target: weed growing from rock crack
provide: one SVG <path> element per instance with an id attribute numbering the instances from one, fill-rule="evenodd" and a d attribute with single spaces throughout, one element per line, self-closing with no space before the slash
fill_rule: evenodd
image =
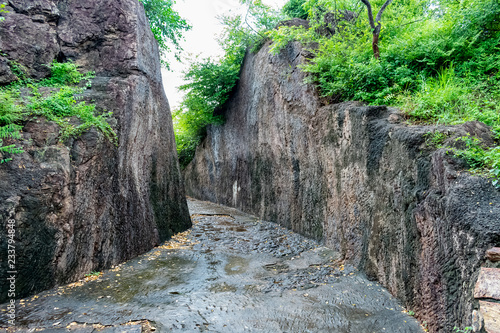
<path id="1" fill-rule="evenodd" d="M 0 89 L 0 164 L 12 160 L 12 155 L 24 152 L 22 148 L 13 144 L 3 145 L 5 140 L 20 140 L 24 121 L 41 116 L 59 125 L 60 131 L 59 141 L 63 141 L 71 137 L 75 137 L 94 127 L 112 142 L 116 142 L 116 134 L 108 122 L 108 119 L 113 113 L 98 113 L 95 104 L 82 101 L 82 94 L 90 85 L 90 81 L 94 76 L 93 71 L 83 74 L 79 72 L 76 65 L 72 62 L 62 63 L 54 62 L 49 66 L 51 71 L 50 77 L 36 81 L 27 76 L 27 69 L 15 62 L 11 61 L 10 66 L 13 73 L 17 76 L 18 80 L 7 86 Z"/>

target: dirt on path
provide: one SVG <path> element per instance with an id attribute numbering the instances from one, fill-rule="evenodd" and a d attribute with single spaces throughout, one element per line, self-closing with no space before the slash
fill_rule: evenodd
<path id="1" fill-rule="evenodd" d="M 407 313 L 391 295 L 377 283 L 368 280 L 352 267 L 341 264 L 337 253 L 313 241 L 274 224 L 226 207 L 190 199 L 189 206 L 194 225 L 190 231 L 175 236 L 172 240 L 144 255 L 103 273 L 95 273 L 84 281 L 51 290 L 18 302 L 16 332 L 126 332 L 130 333 L 151 332 L 268 332 L 272 333 L 327 332 L 351 333 L 366 332 L 424 332 L 417 321 Z M 7 305 L 3 305 L 0 327 L 7 327 L 5 312 Z"/>

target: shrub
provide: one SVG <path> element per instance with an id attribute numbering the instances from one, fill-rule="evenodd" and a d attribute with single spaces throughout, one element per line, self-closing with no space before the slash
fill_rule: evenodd
<path id="1" fill-rule="evenodd" d="M 290 0 L 284 5 L 283 9 L 283 13 L 289 17 L 292 18 L 296 18 L 307 19 L 308 15 L 308 13 L 305 9 L 303 5 L 304 5 L 306 1 L 304 0 Z"/>
<path id="2" fill-rule="evenodd" d="M 274 40 L 273 52 L 278 52 L 291 40 L 297 40 L 306 45 L 316 45 L 310 51 L 316 56 L 301 68 L 310 74 L 308 81 L 317 84 L 322 95 L 335 101 L 360 100 L 369 104 L 398 106 L 413 120 L 428 123 L 455 124 L 477 120 L 490 126 L 496 139 L 500 139 L 500 19 L 500 3 L 495 0 L 466 0 L 458 2 L 447 0 L 438 2 L 413 0 L 392 3 L 385 12 L 380 42 L 380 60 L 374 60 L 371 51 L 371 35 L 364 10 L 357 2 L 346 0 L 331 2 L 327 0 L 306 0 L 302 7 L 308 11 L 310 22 L 310 29 L 281 27 L 278 31 L 271 32 L 270 37 Z M 454 151 L 458 156 L 466 159 L 474 170 L 483 169 L 493 176 L 498 173 L 498 147 L 488 148 L 468 143 L 466 151 Z M 332 37 L 319 34 L 324 23 L 324 13 L 348 10 L 358 13 L 356 20 L 341 22 L 341 28 Z M 374 1 L 375 6 L 380 6 L 384 1 Z"/>
<path id="3" fill-rule="evenodd" d="M 225 27 L 223 35 L 218 39 L 225 55 L 217 59 L 207 58 L 194 61 L 184 76 L 187 83 L 180 87 L 186 94 L 179 108 L 173 112 L 173 119 L 176 142 L 181 167 L 185 167 L 193 158 L 196 147 L 206 133 L 206 126 L 210 124 L 221 124 L 224 119 L 220 116 L 213 116 L 214 109 L 223 106 L 238 81 L 240 70 L 247 48 L 257 51 L 267 36 L 265 32 L 273 28 L 282 17 L 279 13 L 274 11 L 260 1 L 241 1 L 249 6 L 247 17 L 239 16 L 225 16 L 220 18 Z"/>
<path id="4" fill-rule="evenodd" d="M 88 104 L 84 101 L 79 101 L 81 93 L 89 86 L 93 73 L 81 74 L 74 63 L 60 63 L 54 62 L 50 65 L 51 77 L 35 82 L 27 77 L 21 66 L 15 64 L 20 80 L 0 90 L 0 150 L 2 156 L 22 153 L 23 149 L 14 145 L 3 146 L 3 139 L 21 139 L 22 123 L 29 116 L 41 116 L 58 124 L 61 128 L 60 140 L 63 141 L 70 137 L 74 137 L 93 127 L 99 130 L 112 142 L 116 142 L 116 134 L 106 119 L 111 113 L 98 114 L 95 104 Z M 27 97 L 21 98 L 20 90 L 28 88 L 32 93 Z M 40 91 L 42 87 L 50 87 L 49 91 L 43 95 Z M 11 161 L 12 157 L 2 158 L 1 163 Z M 79 124 L 74 124 L 70 121 L 73 117 L 77 119 Z M 84 81 L 88 82 L 82 87 L 77 86 Z"/>
<path id="5" fill-rule="evenodd" d="M 174 56 L 178 60 L 180 60 L 180 53 L 182 50 L 180 42 L 183 38 L 182 34 L 192 28 L 173 8 L 175 1 L 171 0 L 138 0 L 144 4 L 145 13 L 149 21 L 152 32 L 159 45 L 160 55 L 164 56 L 172 51 L 172 46 L 175 50 Z M 168 69 L 169 67 L 169 63 L 162 57 L 161 62 Z"/>

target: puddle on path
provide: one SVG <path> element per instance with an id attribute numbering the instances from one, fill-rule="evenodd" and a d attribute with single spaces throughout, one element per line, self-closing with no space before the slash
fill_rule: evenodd
<path id="1" fill-rule="evenodd" d="M 224 269 L 226 274 L 229 276 L 232 275 L 242 274 L 246 272 L 248 268 L 249 262 L 251 260 L 242 257 L 234 256 L 229 256 L 227 262 Z"/>
<path id="2" fill-rule="evenodd" d="M 149 332 L 153 326 L 156 332 L 270 332 L 274 333 L 325 332 L 423 332 L 415 319 L 405 314 L 395 299 L 378 284 L 368 281 L 352 267 L 341 265 L 335 252 L 290 231 L 232 209 L 190 199 L 189 204 L 194 223 L 192 230 L 177 236 L 171 241 L 138 258 L 105 273 L 97 280 L 51 290 L 21 301 L 18 310 L 18 332 L 28 332 L 32 330 L 51 332 Z M 0 320 L 0 328 L 6 324 Z"/>

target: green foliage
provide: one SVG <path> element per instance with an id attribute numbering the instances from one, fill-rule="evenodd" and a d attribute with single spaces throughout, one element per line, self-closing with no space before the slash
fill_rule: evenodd
<path id="1" fill-rule="evenodd" d="M 337 96 L 339 100 L 358 99 L 375 104 L 380 104 L 394 99 L 400 93 L 417 91 L 428 79 L 437 77 L 440 70 L 451 67 L 450 64 L 455 64 L 457 77 L 463 79 L 468 76 L 475 81 L 486 79 L 485 75 L 490 75 L 488 87 L 492 88 L 498 79 L 499 56 L 498 33 L 484 30 L 488 18 L 495 21 L 494 17 L 500 15 L 500 6 L 493 0 L 482 0 L 484 6 L 477 8 L 473 12 L 469 7 L 458 12 L 447 9 L 445 15 L 437 16 L 432 13 L 421 9 L 431 5 L 422 1 L 410 1 L 392 4 L 384 13 L 387 17 L 381 41 L 382 57 L 381 61 L 373 61 L 371 51 L 371 38 L 369 29 L 366 29 L 366 17 L 360 13 L 356 20 L 349 22 L 341 22 L 342 27 L 333 37 L 320 35 L 317 30 L 324 24 L 321 13 L 327 11 L 349 10 L 356 12 L 365 8 L 356 7 L 356 2 L 331 2 L 320 0 L 309 0 L 304 4 L 304 8 L 309 8 L 309 14 L 312 19 L 310 30 L 298 29 L 280 28 L 281 34 L 277 33 L 272 34 L 273 40 L 282 46 L 286 45 L 280 38 L 287 40 L 294 39 L 304 42 L 318 42 L 320 47 L 314 50 L 316 58 L 303 69 L 312 74 L 314 81 L 318 83 L 324 96 Z M 470 24 L 476 16 L 486 16 L 478 24 Z M 487 9 L 495 14 L 482 14 Z M 463 31 L 465 25 L 467 33 Z"/>
<path id="2" fill-rule="evenodd" d="M 0 149 L 0 153 L 15 154 L 20 154 L 24 152 L 24 150 L 15 146 L 16 145 L 10 145 L 6 146 L 1 146 Z M 1 164 L 12 161 L 12 158 L 8 157 L 10 158 L 0 158 L 0 164 Z"/>
<path id="3" fill-rule="evenodd" d="M 308 15 L 308 13 L 303 6 L 306 1 L 307 0 L 289 0 L 284 6 L 282 10 L 284 14 L 291 18 L 296 18 L 307 19 Z"/>
<path id="4" fill-rule="evenodd" d="M 288 45 L 291 41 L 298 41 L 303 43 L 306 45 L 311 41 L 315 40 L 316 35 L 314 30 L 307 30 L 301 26 L 281 26 L 277 29 L 271 30 L 267 32 L 267 35 L 273 42 L 270 47 L 271 54 L 277 54 Z"/>
<path id="5" fill-rule="evenodd" d="M 172 46 L 175 50 L 175 58 L 180 61 L 180 53 L 182 49 L 179 42 L 184 38 L 182 36 L 183 32 L 188 31 L 192 27 L 172 8 L 175 3 L 173 0 L 139 0 L 144 6 L 146 15 L 149 21 L 151 29 L 155 38 L 158 42 L 160 50 L 162 56 L 172 51 Z M 169 68 L 169 63 L 162 59 L 162 64 L 167 68 Z"/>
<path id="6" fill-rule="evenodd" d="M 17 122 L 22 119 L 22 112 L 21 108 L 17 105 L 15 103 L 16 98 L 18 97 L 18 93 L 12 91 L 6 90 L 8 91 L 0 91 L 0 126 L 6 126 Z M 0 135 L 3 139 L 5 137 Z"/>
<path id="7" fill-rule="evenodd" d="M 473 171 L 480 172 L 480 173 L 486 170 L 486 174 L 492 178 L 492 182 L 494 186 L 500 189 L 500 146 L 498 146 L 491 148 L 483 146 L 481 142 L 478 138 L 467 135 L 456 140 L 465 143 L 466 149 L 452 149 L 452 151 L 456 156 L 465 160 Z"/>
<path id="8" fill-rule="evenodd" d="M 238 78 L 240 64 L 224 59 L 218 62 L 214 62 L 209 58 L 193 64 L 190 69 L 185 74 L 185 79 L 191 82 L 180 87 L 181 90 L 187 90 L 190 97 L 196 97 L 204 100 L 204 104 L 212 110 L 219 105 L 223 104 L 227 99 Z M 238 56 L 240 63 L 244 54 Z"/>
<path id="9" fill-rule="evenodd" d="M 206 126 L 210 124 L 220 124 L 223 122 L 223 118 L 214 116 L 210 113 L 206 112 L 209 108 L 201 99 L 195 98 L 187 100 L 183 107 L 190 111 L 186 112 L 181 108 L 173 112 L 173 116 L 176 142 L 179 159 L 181 167 L 185 167 L 193 159 L 196 148 L 199 143 L 206 134 Z"/>
<path id="10" fill-rule="evenodd" d="M 447 134 L 439 131 L 435 131 L 433 132 L 429 132 L 424 135 L 426 139 L 426 142 L 428 146 L 437 148 L 441 146 L 444 142 L 448 136 Z"/>
<path id="11" fill-rule="evenodd" d="M 87 274 L 85 274 L 85 277 L 98 277 L 102 275 L 103 273 L 101 272 L 93 271 Z"/>
<path id="12" fill-rule="evenodd" d="M 107 116 L 111 116 L 111 113 L 99 115 L 96 114 L 96 106 L 93 104 L 88 104 L 84 101 L 78 102 L 75 97 L 82 92 L 82 88 L 68 86 L 64 86 L 57 91 L 45 96 L 39 93 L 39 89 L 35 86 L 31 86 L 33 96 L 26 106 L 31 115 L 42 116 L 48 120 L 56 122 L 61 128 L 61 135 L 60 140 L 63 141 L 70 137 L 76 137 L 92 127 L 96 128 L 104 134 L 109 139 L 114 142 L 116 138 L 115 132 L 107 122 Z M 76 125 L 70 121 L 72 117 L 77 118 Z"/>
<path id="13" fill-rule="evenodd" d="M 476 120 L 483 122 L 492 127 L 495 137 L 500 138 L 500 108 L 498 104 L 499 98 L 497 93 L 488 92 L 492 87 L 484 87 L 485 82 L 476 81 L 470 77 L 462 78 L 455 76 L 453 67 L 439 70 L 437 76 L 421 80 L 419 89 L 411 95 L 407 92 L 399 96 L 398 102 L 413 119 L 450 124 L 456 124 Z M 480 90 L 482 86 L 486 90 Z"/>
<path id="14" fill-rule="evenodd" d="M 28 78 L 23 68 L 15 63 L 11 63 L 11 68 L 20 80 L 0 90 L 0 153 L 9 155 L 22 153 L 24 149 L 11 145 L 3 146 L 3 139 L 21 139 L 22 124 L 28 116 L 44 116 L 47 120 L 56 122 L 61 128 L 60 140 L 63 141 L 70 137 L 74 137 L 93 127 L 99 130 L 112 142 L 116 142 L 116 134 L 107 121 L 107 117 L 112 113 L 98 114 L 95 104 L 88 104 L 84 101 L 79 101 L 81 95 L 86 88 L 90 86 L 89 80 L 93 77 L 93 73 L 80 74 L 76 65 L 72 63 L 59 63 L 55 62 L 50 65 L 51 77 L 36 82 Z M 0 163 L 8 162 L 13 158 L 1 158 Z M 29 91 L 28 95 L 21 98 L 21 89 L 25 94 Z M 79 86 L 84 81 L 88 81 L 84 86 Z"/>
<path id="15" fill-rule="evenodd" d="M 466 333 L 474 331 L 472 327 L 465 327 L 464 329 L 460 329 L 460 328 L 455 326 L 453 330 L 453 332 L 460 333 Z"/>
<path id="16" fill-rule="evenodd" d="M 464 150 L 455 150 L 455 155 L 466 160 L 467 163 L 473 168 L 477 168 L 482 166 L 485 162 L 485 157 L 486 153 L 484 149 L 481 145 L 480 139 L 467 135 L 456 140 L 459 141 L 463 141 L 468 149 Z"/>
<path id="17" fill-rule="evenodd" d="M 12 155 L 13 154 L 19 154 L 24 152 L 24 150 L 20 148 L 16 147 L 16 145 L 9 145 L 3 146 L 3 139 L 20 139 L 21 137 L 20 132 L 23 128 L 21 126 L 14 124 L 7 124 L 9 125 L 0 126 L 0 151 L 1 155 L 6 154 Z M 12 158 L 0 158 L 0 164 L 7 162 L 12 160 Z"/>
<path id="18" fill-rule="evenodd" d="M 4 13 L 8 13 L 9 12 L 4 9 L 5 8 L 7 4 L 6 3 L 2 3 L 1 5 L 0 3 L 0 14 Z M 6 19 L 2 16 L 0 16 L 0 22 L 4 21 Z"/>
<path id="19" fill-rule="evenodd" d="M 209 58 L 193 63 L 190 68 L 185 74 L 185 78 L 190 82 L 179 88 L 187 92 L 179 108 L 173 112 L 174 126 L 178 153 L 181 166 L 186 166 L 193 158 L 196 147 L 205 134 L 205 127 L 209 124 L 221 124 L 223 119 L 212 115 L 215 108 L 225 103 L 228 97 L 239 77 L 240 66 L 244 56 L 244 51 L 240 49 L 241 52 L 227 53 L 225 57 L 216 61 Z"/>
<path id="20" fill-rule="evenodd" d="M 248 5 L 247 15 L 225 16 L 220 18 L 225 27 L 224 33 L 219 39 L 219 43 L 224 51 L 224 55 L 216 59 L 209 58 L 195 59 L 188 70 L 184 73 L 187 83 L 181 86 L 180 90 L 187 91 L 179 108 L 173 112 L 173 118 L 177 149 L 181 166 L 185 167 L 193 158 L 196 147 L 205 134 L 207 124 L 221 124 L 224 119 L 220 116 L 213 116 L 214 109 L 222 106 L 227 100 L 231 92 L 234 88 L 239 78 L 239 73 L 247 48 L 259 49 L 265 38 L 265 32 L 274 27 L 282 17 L 278 12 L 258 1 L 243 1 L 242 4 Z"/>
<path id="21" fill-rule="evenodd" d="M 274 9 L 273 8 L 262 3 L 262 0 L 240 0 L 240 4 L 248 5 L 248 9 L 245 18 L 245 23 L 252 29 L 255 34 L 262 35 L 264 32 L 274 28 L 280 21 L 284 19 L 284 16 L 282 16 L 281 12 Z"/>
<path id="22" fill-rule="evenodd" d="M 393 2 L 385 11 L 380 41 L 380 60 L 373 59 L 371 34 L 365 10 L 358 1 L 350 0 L 331 1 L 327 0 L 306 0 L 302 7 L 307 10 L 311 29 L 283 27 L 269 34 L 274 43 L 272 51 L 276 53 L 292 40 L 298 40 L 306 46 L 315 45 L 311 50 L 316 57 L 301 68 L 310 74 L 308 81 L 317 84 L 322 95 L 335 102 L 350 100 L 360 100 L 373 105 L 381 104 L 398 106 L 413 120 L 422 123 L 457 124 L 477 120 L 490 126 L 496 139 L 500 140 L 500 25 L 500 3 L 496 0 L 473 0 L 455 1 L 409 0 Z M 474 145 L 468 145 L 467 153 L 456 153 L 468 160 L 472 167 L 493 170 L 488 173 L 495 176 L 499 162 L 497 148 L 474 149 Z M 354 20 L 340 22 L 332 36 L 323 33 L 321 28 L 325 26 L 324 13 L 342 13 L 345 9 L 358 14 Z M 385 0 L 372 1 L 375 13 Z M 438 146 L 434 141 L 441 138 L 433 137 L 429 143 Z"/>
<path id="23" fill-rule="evenodd" d="M 15 104 L 15 96 L 13 92 L 9 91 L 0 91 L 0 156 L 7 154 L 9 155 L 22 153 L 24 151 L 14 145 L 3 145 L 3 141 L 6 139 L 20 139 L 20 133 L 22 126 L 15 124 L 21 120 L 23 116 L 21 108 Z M 0 165 L 13 159 L 0 157 Z"/>
<path id="24" fill-rule="evenodd" d="M 95 72 L 88 72 L 84 74 L 80 73 L 77 68 L 77 65 L 72 62 L 59 63 L 55 61 L 50 65 L 51 76 L 41 81 L 38 85 L 48 87 L 64 85 L 75 85 L 79 84 L 82 80 L 88 81 L 95 76 Z"/>
<path id="25" fill-rule="evenodd" d="M 15 61 L 10 61 L 9 65 L 12 73 L 17 77 L 17 81 L 11 84 L 11 87 L 15 86 L 19 86 L 17 87 L 28 85 L 26 84 L 31 83 L 34 81 L 26 74 L 28 73 L 28 69 L 24 66 L 20 64 Z"/>

